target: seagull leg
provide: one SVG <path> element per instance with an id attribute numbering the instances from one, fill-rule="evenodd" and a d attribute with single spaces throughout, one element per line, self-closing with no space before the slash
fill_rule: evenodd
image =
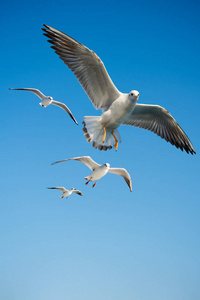
<path id="1" fill-rule="evenodd" d="M 115 140 L 114 148 L 116 149 L 117 152 L 118 146 L 118 141 L 114 134 L 114 129 L 111 133 L 113 136 Z"/>
<path id="2" fill-rule="evenodd" d="M 106 129 L 105 128 L 106 124 L 105 123 L 103 127 L 104 133 L 102 141 L 104 144 L 106 137 Z"/>
<path id="3" fill-rule="evenodd" d="M 96 180 L 92 187 L 94 188 L 97 182 L 97 180 Z"/>
<path id="4" fill-rule="evenodd" d="M 85 184 L 87 185 L 90 181 L 89 179 Z"/>

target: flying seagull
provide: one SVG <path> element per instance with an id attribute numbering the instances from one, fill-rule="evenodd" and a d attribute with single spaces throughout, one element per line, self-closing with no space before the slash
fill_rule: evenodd
<path id="1" fill-rule="evenodd" d="M 192 154 L 196 153 L 188 137 L 176 121 L 166 109 L 157 105 L 153 105 L 137 104 L 139 96 L 139 91 L 133 90 L 129 93 L 122 93 L 116 88 L 108 74 L 103 63 L 96 53 L 64 33 L 45 24 L 43 30 L 45 35 L 50 39 L 47 41 L 54 45 L 51 46 L 63 61 L 73 72 L 84 89 L 96 109 L 102 109 L 102 116 L 85 116 L 83 123 L 83 130 L 88 142 L 93 142 L 93 147 L 102 150 L 112 149 L 113 144 L 116 151 L 118 148 L 118 142 L 122 142 L 117 128 L 121 125 L 129 125 L 146 129 L 152 131 L 165 140 L 180 149 Z"/>
<path id="2" fill-rule="evenodd" d="M 62 193 L 63 191 L 63 195 L 60 196 L 60 198 L 64 198 L 64 197 L 68 198 L 68 196 L 69 196 L 73 193 L 75 193 L 79 195 L 83 196 L 83 193 L 81 191 L 77 190 L 74 188 L 72 188 L 68 190 L 66 188 L 62 187 L 48 187 L 48 189 L 56 189 L 61 191 Z"/>
<path id="3" fill-rule="evenodd" d="M 83 177 L 87 180 L 86 185 L 91 181 L 95 181 L 95 183 L 93 184 L 93 188 L 96 184 L 98 179 L 102 178 L 104 176 L 108 173 L 116 174 L 122 176 L 125 180 L 129 187 L 131 192 L 132 192 L 132 183 L 131 178 L 128 172 L 123 168 L 110 168 L 110 164 L 108 163 L 101 165 L 97 163 L 89 156 L 82 156 L 80 157 L 70 158 L 52 163 L 52 165 L 63 162 L 71 160 L 74 160 L 79 161 L 86 165 L 86 166 L 92 170 L 92 172 L 89 176 L 85 177 Z"/>
<path id="4" fill-rule="evenodd" d="M 42 92 L 37 89 L 33 88 L 10 88 L 10 90 L 23 90 L 32 92 L 38 96 L 38 97 L 43 101 L 39 103 L 42 107 L 46 107 L 51 104 L 58 106 L 67 112 L 69 115 L 78 126 L 78 124 L 76 120 L 71 112 L 67 106 L 63 103 L 53 100 L 54 99 L 50 96 L 45 96 Z"/>

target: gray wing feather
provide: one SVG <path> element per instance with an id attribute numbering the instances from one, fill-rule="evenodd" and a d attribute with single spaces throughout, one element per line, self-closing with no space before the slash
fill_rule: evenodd
<path id="1" fill-rule="evenodd" d="M 10 90 L 23 90 L 32 92 L 38 96 L 41 100 L 45 97 L 45 95 L 37 89 L 31 88 L 10 88 Z"/>
<path id="2" fill-rule="evenodd" d="M 160 106 L 156 105 L 151 105 L 137 104 L 134 110 L 123 123 L 125 125 L 130 125 L 141 128 L 149 130 L 155 133 L 162 138 L 179 148 L 183 151 L 183 149 L 188 153 L 194 154 L 196 153 L 191 142 L 185 133 L 176 121 L 166 109 Z"/>
<path id="3" fill-rule="evenodd" d="M 77 190 L 73 190 L 73 193 L 75 193 L 79 195 L 83 196 L 83 193 L 81 191 Z"/>
<path id="4" fill-rule="evenodd" d="M 113 83 L 110 77 L 107 72 L 103 63 L 96 53 L 95 53 L 80 43 L 64 33 L 49 26 L 43 25 L 47 28 L 42 28 L 44 35 L 51 39 L 47 41 L 54 45 L 51 46 L 63 61 L 71 70 L 77 78 L 80 83 L 84 89 L 96 109 L 102 109 L 106 110 L 112 103 L 115 100 L 119 97 L 120 93 Z"/>
<path id="5" fill-rule="evenodd" d="M 131 192 L 132 192 L 132 183 L 130 175 L 127 171 L 126 169 L 122 168 L 110 168 L 108 172 L 109 173 L 110 173 L 122 176 L 125 180 L 129 187 Z"/>
<path id="6" fill-rule="evenodd" d="M 77 121 L 76 120 L 71 112 L 67 106 L 63 103 L 62 103 L 54 100 L 50 103 L 60 107 L 61 108 L 66 111 L 76 124 L 78 125 Z"/>
<path id="7" fill-rule="evenodd" d="M 86 165 L 86 166 L 92 170 L 96 169 L 99 166 L 101 166 L 92 159 L 91 158 L 90 156 L 81 156 L 83 157 L 79 157 L 71 158 L 59 161 L 52 163 L 52 165 L 63 162 L 71 160 L 76 160 L 81 162 Z"/>
<path id="8" fill-rule="evenodd" d="M 64 187 L 48 187 L 48 189 L 57 189 L 63 192 L 63 193 L 67 191 Z"/>

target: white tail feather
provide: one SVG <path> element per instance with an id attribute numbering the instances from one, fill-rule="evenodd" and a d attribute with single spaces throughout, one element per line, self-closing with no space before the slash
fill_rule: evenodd
<path id="1" fill-rule="evenodd" d="M 85 116 L 84 119 L 84 123 L 83 121 L 84 126 L 83 130 L 88 142 L 93 142 L 93 147 L 95 148 L 99 148 L 99 150 L 104 150 L 111 149 L 115 142 L 115 140 L 112 134 L 111 135 L 112 131 L 113 130 L 106 128 L 106 138 L 104 143 L 102 142 L 104 133 L 103 127 L 100 121 L 101 117 L 97 116 Z M 119 133 L 117 129 L 114 129 L 114 134 L 118 141 L 121 142 L 121 138 Z"/>

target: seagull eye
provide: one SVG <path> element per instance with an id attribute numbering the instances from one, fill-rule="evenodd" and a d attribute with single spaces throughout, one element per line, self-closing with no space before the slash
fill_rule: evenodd
<path id="1" fill-rule="evenodd" d="M 133 96 L 133 93 L 129 94 L 132 96 Z"/>

